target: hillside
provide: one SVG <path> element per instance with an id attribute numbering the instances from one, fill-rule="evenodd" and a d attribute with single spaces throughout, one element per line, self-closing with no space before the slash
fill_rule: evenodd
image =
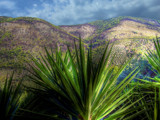
<path id="1" fill-rule="evenodd" d="M 80 35 L 82 39 L 86 39 L 93 36 L 94 33 L 95 35 L 95 32 L 97 29 L 98 28 L 93 25 L 89 24 L 83 24 L 81 25 L 66 25 L 60 26 L 61 28 L 69 33 L 74 35 L 78 37 L 80 36 L 78 35 Z"/>
<path id="2" fill-rule="evenodd" d="M 64 52 L 66 49 L 66 45 L 70 45 L 72 49 L 74 40 L 78 40 L 80 34 L 85 44 L 89 44 L 92 40 L 93 45 L 94 59 L 95 61 L 99 59 L 103 50 L 104 50 L 106 41 L 110 40 L 111 42 L 115 44 L 113 50 L 112 54 L 117 52 L 116 58 L 114 62 L 116 65 L 120 65 L 133 55 L 140 56 L 144 54 L 146 48 L 149 47 L 151 50 L 154 49 L 153 45 L 152 40 L 156 35 L 160 37 L 160 25 L 159 20 L 155 20 L 143 18 L 127 17 L 119 17 L 106 20 L 102 20 L 94 21 L 89 23 L 76 25 L 70 25 L 56 26 L 44 20 L 38 18 L 24 17 L 13 18 L 9 17 L 5 17 L 1 16 L 0 19 L 0 72 L 1 76 L 0 79 L 5 76 L 1 75 L 9 70 L 13 69 L 22 68 L 24 61 L 28 61 L 29 55 L 31 54 L 34 56 L 38 57 L 40 52 L 44 53 L 44 47 L 50 48 L 50 47 L 54 49 L 57 42 Z"/>
<path id="3" fill-rule="evenodd" d="M 23 65 L 24 61 L 28 61 L 29 55 L 30 53 L 34 56 L 38 56 L 40 52 L 44 53 L 44 47 L 50 48 L 50 47 L 54 49 L 58 42 L 59 46 L 63 46 L 62 48 L 63 52 L 67 48 L 66 45 L 68 45 L 72 46 L 75 39 L 76 40 L 78 39 L 74 36 L 66 32 L 59 27 L 51 24 L 43 20 L 36 18 L 22 17 L 18 18 L 0 17 L 0 74 L 6 72 L 6 70 L 15 69 L 23 67 Z"/>
<path id="4" fill-rule="evenodd" d="M 92 35 L 89 34 L 88 36 L 85 36 L 82 38 L 87 39 L 91 39 L 96 36 L 98 36 L 104 32 L 105 31 L 117 26 L 118 25 L 123 21 L 125 20 L 128 21 L 133 21 L 137 23 L 145 24 L 150 30 L 150 28 L 153 29 L 158 30 L 160 29 L 156 27 L 160 27 L 160 20 L 156 20 L 144 18 L 139 18 L 126 16 L 122 17 L 121 16 L 119 17 L 113 18 L 105 20 L 99 20 L 91 22 L 85 24 L 73 25 L 61 25 L 60 27 L 70 33 L 74 34 L 76 36 L 80 34 L 81 34 L 82 37 L 83 35 L 84 30 L 89 33 L 92 33 Z"/>
<path id="5" fill-rule="evenodd" d="M 76 36 L 80 34 L 83 38 L 85 43 L 89 43 L 91 41 L 93 42 L 93 46 L 95 49 L 95 55 L 98 57 L 102 50 L 103 52 L 105 42 L 109 40 L 115 44 L 114 48 L 113 49 L 114 52 L 118 52 L 117 55 L 117 59 L 116 64 L 120 64 L 121 63 L 134 54 L 139 55 L 143 55 L 145 51 L 145 50 L 148 46 L 150 49 L 154 49 L 154 47 L 152 41 L 156 36 L 160 36 L 160 25 L 159 20 L 155 20 L 143 18 L 127 17 L 128 16 L 124 17 L 119 17 L 106 20 L 100 20 L 84 24 L 79 25 L 65 26 L 59 26 L 63 29 L 70 33 L 75 35 Z M 82 32 L 85 27 L 86 29 L 86 35 Z"/>

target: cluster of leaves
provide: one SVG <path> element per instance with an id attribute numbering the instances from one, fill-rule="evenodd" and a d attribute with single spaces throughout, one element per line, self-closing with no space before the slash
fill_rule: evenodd
<path id="1" fill-rule="evenodd" d="M 159 120 L 160 118 L 160 86 L 160 80 L 159 76 L 160 72 L 159 66 L 160 68 L 160 44 L 158 39 L 157 37 L 155 41 L 154 39 L 154 43 L 156 50 L 155 52 L 152 52 L 148 49 L 146 56 L 148 60 L 148 61 L 155 71 L 155 72 L 157 75 L 157 76 L 150 78 L 152 77 L 148 77 L 149 80 L 146 80 L 138 78 L 136 79 L 139 80 L 138 86 L 136 90 L 139 94 L 139 98 L 141 96 L 143 96 L 143 98 L 140 103 L 141 105 L 142 103 L 144 110 L 145 108 L 145 113 L 143 114 L 143 118 L 142 116 L 138 116 L 140 117 L 144 119 L 153 120 Z M 136 83 L 132 84 L 135 85 L 135 84 Z"/>
<path id="2" fill-rule="evenodd" d="M 46 56 L 41 56 L 41 60 L 33 59 L 35 66 L 31 65 L 32 71 L 28 71 L 33 75 L 29 75 L 30 79 L 38 86 L 37 88 L 33 87 L 27 87 L 37 97 L 29 98 L 29 101 L 26 104 L 26 100 L 24 100 L 20 108 L 15 110 L 15 118 L 17 116 L 21 118 L 29 116 L 35 116 L 34 120 L 35 119 L 41 119 L 38 117 L 42 116 L 49 119 L 53 119 L 57 116 L 62 119 L 72 118 L 86 120 L 95 120 L 100 119 L 107 115 L 107 120 L 120 118 L 121 119 L 127 118 L 126 115 L 136 110 L 130 108 L 136 103 L 129 104 L 127 102 L 131 93 L 132 89 L 124 94 L 120 95 L 127 85 L 133 78 L 138 72 L 136 69 L 132 72 L 117 86 L 116 83 L 118 77 L 127 65 L 127 63 L 121 67 L 115 75 L 113 72 L 112 61 L 108 62 L 111 51 L 112 50 L 108 50 L 109 43 L 108 43 L 103 55 L 97 65 L 92 64 L 92 46 L 88 51 L 87 57 L 85 54 L 84 47 L 80 40 L 79 49 L 80 47 L 80 52 L 75 44 L 75 48 L 76 56 L 72 56 L 69 47 L 63 59 L 62 54 L 57 48 L 56 54 L 56 58 L 53 57 L 53 53 L 50 54 L 46 49 Z M 41 103 L 43 104 L 36 104 Z"/>
<path id="3" fill-rule="evenodd" d="M 18 109 L 20 104 L 19 105 L 20 95 L 21 97 L 20 88 L 21 82 L 19 82 L 19 84 L 14 88 L 12 83 L 13 77 L 13 73 L 12 75 L 8 80 L 8 77 L 5 81 L 5 85 L 4 83 L 3 89 L 1 84 L 0 93 L 0 119 L 3 120 L 12 120 L 15 114 Z"/>
<path id="4" fill-rule="evenodd" d="M 135 68 L 139 66 L 139 70 L 140 70 L 138 74 L 137 74 L 135 79 L 132 80 L 137 81 L 136 78 L 145 79 L 147 79 L 147 77 L 154 77 L 158 74 L 156 74 L 156 70 L 154 70 L 152 66 L 149 63 L 146 58 L 145 58 L 141 56 L 138 58 L 137 57 L 133 59 L 132 60 L 126 68 L 119 77 L 118 80 L 119 81 L 120 81 L 125 78 L 126 75 L 130 73 L 130 71 L 134 70 Z"/>
<path id="5" fill-rule="evenodd" d="M 34 64 L 30 64 L 28 79 L 32 81 L 35 86 L 27 86 L 25 87 L 28 92 L 25 96 L 21 95 L 20 87 L 21 83 L 19 83 L 16 87 L 12 87 L 12 76 L 9 81 L 7 79 L 3 88 L 0 92 L 0 111 L 4 114 L 0 114 L 1 119 L 6 120 L 11 119 L 27 119 L 44 120 L 42 119 L 50 120 L 54 119 L 69 120 L 99 120 L 103 118 L 107 120 L 143 120 L 141 119 L 150 120 L 160 120 L 159 112 L 159 108 L 160 98 L 159 93 L 160 89 L 159 84 L 159 78 L 152 78 L 157 82 L 152 82 L 142 79 L 137 79 L 141 82 L 131 82 L 138 73 L 137 67 L 128 73 L 122 81 L 117 84 L 117 79 L 126 68 L 131 59 L 124 64 L 117 68 L 112 66 L 114 55 L 110 61 L 109 60 L 111 52 L 113 46 L 109 49 L 109 42 L 108 42 L 103 54 L 97 64 L 93 64 L 92 57 L 92 46 L 91 46 L 86 56 L 84 49 L 84 46 L 80 38 L 79 48 L 75 43 L 75 55 L 72 55 L 69 47 L 67 51 L 63 56 L 61 51 L 57 48 L 55 56 L 46 49 L 46 55 L 44 56 L 41 55 L 41 59 L 37 60 L 36 58 L 32 57 Z M 156 55 L 148 51 L 149 55 L 146 54 L 150 64 L 159 72 L 160 48 L 159 43 L 157 39 L 157 42 L 154 41 L 157 52 Z"/>

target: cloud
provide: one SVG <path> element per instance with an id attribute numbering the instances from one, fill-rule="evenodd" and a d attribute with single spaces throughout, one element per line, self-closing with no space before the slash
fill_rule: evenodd
<path id="1" fill-rule="evenodd" d="M 33 4 L 34 7 L 37 7 L 37 4 Z"/>
<path id="2" fill-rule="evenodd" d="M 86 23 L 91 21 L 108 19 L 109 18 L 121 16 L 126 16 L 143 17 L 158 18 L 158 16 L 160 16 L 159 10 L 160 12 L 160 1 L 158 0 L 106 0 L 40 0 L 39 3 L 32 0 L 27 0 L 30 1 L 30 5 L 26 6 L 24 6 L 25 10 L 12 10 L 10 14 L 18 16 L 25 16 L 36 17 L 44 19 L 56 25 L 62 25 L 77 24 Z M 14 8 L 15 7 L 15 3 L 8 0 L 5 3 L 4 0 L 0 3 L 0 8 L 2 6 L 8 9 Z M 14 0 L 17 1 L 19 0 Z"/>
<path id="3" fill-rule="evenodd" d="M 28 10 L 28 16 L 30 16 L 39 17 L 47 20 L 57 25 L 66 24 L 74 24 L 85 23 L 91 21 L 112 18 L 110 17 L 125 16 L 129 16 L 144 17 L 149 16 L 147 17 L 153 16 L 153 12 L 160 10 L 160 5 L 156 4 L 160 2 L 157 0 L 140 0 L 142 1 L 136 0 L 131 0 L 133 1 L 127 0 L 79 0 L 53 0 L 54 4 L 44 2 L 41 9 L 35 8 Z"/>
<path id="4" fill-rule="evenodd" d="M 0 8 L 2 9 L 6 9 L 11 10 L 15 9 L 15 2 L 9 1 L 0 1 Z"/>

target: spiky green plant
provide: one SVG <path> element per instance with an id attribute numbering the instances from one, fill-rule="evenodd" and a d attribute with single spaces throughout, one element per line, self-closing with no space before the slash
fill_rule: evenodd
<path id="1" fill-rule="evenodd" d="M 46 48 L 46 56 L 41 56 L 41 60 L 33 59 L 35 65 L 31 65 L 32 70 L 30 70 L 31 74 L 30 79 L 41 87 L 39 89 L 35 88 L 30 88 L 43 99 L 45 100 L 47 104 L 51 104 L 47 111 L 53 111 L 51 106 L 58 106 L 65 115 L 69 117 L 74 117 L 80 120 L 99 120 L 104 117 L 107 120 L 123 119 L 123 120 L 127 119 L 132 119 L 135 115 L 128 117 L 127 115 L 131 113 L 136 110 L 131 108 L 138 100 L 132 103 L 128 102 L 128 100 L 132 94 L 134 87 L 129 90 L 123 94 L 121 94 L 126 87 L 138 72 L 137 68 L 133 71 L 123 80 L 117 85 L 117 79 L 129 62 L 129 61 L 124 65 L 122 65 L 116 74 L 113 74 L 113 69 L 112 64 L 114 57 L 110 59 L 110 53 L 111 55 L 112 46 L 109 50 L 109 42 L 107 43 L 106 48 L 103 55 L 97 64 L 93 64 L 92 59 L 92 48 L 91 46 L 86 57 L 85 53 L 85 49 L 83 44 L 80 38 L 79 49 L 75 43 L 75 52 L 77 56 L 73 57 L 69 48 L 65 54 L 64 59 L 62 56 L 62 52 L 57 48 L 55 58 L 53 57 L 53 53 L 50 53 Z"/>
<path id="2" fill-rule="evenodd" d="M 52 112 L 51 110 L 52 115 L 48 115 L 48 112 L 51 112 L 47 109 L 51 107 L 50 104 L 49 104 L 40 97 L 36 94 L 34 94 L 30 91 L 29 90 L 28 88 L 26 93 L 25 91 L 25 95 L 22 96 L 24 96 L 22 100 L 21 98 L 21 103 L 19 108 L 16 114 L 15 119 L 16 120 L 45 120 L 43 119 L 48 120 L 60 120 L 62 119 L 58 119 L 58 117 L 57 113 L 59 110 L 60 109 L 55 106 L 52 106 Z"/>
<path id="3" fill-rule="evenodd" d="M 12 120 L 14 118 L 19 107 L 20 99 L 21 94 L 20 93 L 20 88 L 21 82 L 18 82 L 20 83 L 16 86 L 14 86 L 12 85 L 13 77 L 13 73 L 12 75 L 9 79 L 7 78 L 6 77 L 5 83 L 3 88 L 1 88 L 0 93 L 0 120 Z"/>
<path id="4" fill-rule="evenodd" d="M 159 120 L 160 118 L 160 114 L 159 116 L 160 110 L 160 78 L 157 77 L 151 78 L 148 77 L 151 81 L 141 79 L 137 79 L 145 83 L 141 84 L 141 87 L 144 87 L 146 89 L 151 88 L 153 89 L 150 89 L 150 95 L 149 95 L 150 97 L 149 102 L 145 101 L 144 102 L 148 104 L 145 104 L 146 112 L 146 114 L 148 118 L 148 120 Z M 157 71 L 157 74 L 160 74 L 160 45 L 158 37 L 157 36 L 155 40 L 153 40 L 155 48 L 156 48 L 156 51 L 152 52 L 152 51 L 148 49 L 147 52 L 149 54 L 145 54 L 150 64 L 152 65 L 153 69 Z"/>

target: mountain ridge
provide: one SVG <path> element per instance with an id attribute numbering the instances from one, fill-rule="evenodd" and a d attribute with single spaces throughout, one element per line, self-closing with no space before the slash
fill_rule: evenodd
<path id="1" fill-rule="evenodd" d="M 0 63 L 1 74 L 4 68 L 15 68 L 20 67 L 22 63 L 28 59 L 28 53 L 32 53 L 34 56 L 38 57 L 39 53 L 40 52 L 44 53 L 44 45 L 48 48 L 50 47 L 54 49 L 56 46 L 56 42 L 60 45 L 63 51 L 66 51 L 67 47 L 65 46 L 70 45 L 72 49 L 74 47 L 73 43 L 78 40 L 79 34 L 82 38 L 84 43 L 89 46 L 91 40 L 93 44 L 94 58 L 95 60 L 99 58 L 105 47 L 105 43 L 108 41 L 115 44 L 113 49 L 113 53 L 119 53 L 116 57 L 115 64 L 117 65 L 123 63 L 126 59 L 130 58 L 133 54 L 142 55 L 144 54 L 145 47 L 149 47 L 152 51 L 154 49 L 153 45 L 152 40 L 156 35 L 159 36 L 160 34 L 160 20 L 145 19 L 132 17 L 121 17 L 113 18 L 106 20 L 100 20 L 78 25 L 67 25 L 57 26 L 50 23 L 44 20 L 38 18 L 26 17 L 10 18 L 12 17 L 4 17 L 0 16 L 0 56 L 1 58 Z"/>
<path id="2" fill-rule="evenodd" d="M 160 36 L 160 22 L 159 20 L 144 18 L 139 18 L 127 16 L 122 17 L 122 16 L 114 18 L 113 18 L 106 20 L 101 20 L 95 21 L 88 23 L 79 25 L 65 26 L 59 26 L 61 27 L 65 30 L 72 34 L 76 35 L 75 36 L 80 34 L 84 40 L 84 42 L 88 44 L 92 41 L 93 47 L 97 53 L 96 56 L 100 56 L 98 55 L 103 51 L 105 47 L 105 43 L 108 41 L 115 44 L 114 51 L 121 51 L 117 57 L 118 60 L 127 57 L 131 56 L 130 57 L 134 54 L 141 55 L 145 56 L 144 55 L 146 47 L 149 47 L 152 51 L 154 48 L 152 41 L 156 36 Z M 89 37 L 86 37 L 87 35 L 84 35 L 82 31 L 82 34 L 80 29 L 84 29 L 81 26 L 85 27 L 90 26 L 91 24 L 90 30 L 93 33 L 88 35 Z M 115 50 L 118 46 L 120 50 Z M 116 62 L 118 64 L 119 64 L 117 60 Z M 78 28 L 79 30 L 76 29 Z M 122 63 L 124 62 L 119 62 Z"/>
<path id="3" fill-rule="evenodd" d="M 21 51 L 24 55 L 26 53 L 24 52 L 29 52 L 37 56 L 39 51 L 44 52 L 44 46 L 53 48 L 54 49 L 57 42 L 60 46 L 64 46 L 62 49 L 66 50 L 67 48 L 63 45 L 67 45 L 70 43 L 73 47 L 73 42 L 79 40 L 75 36 L 68 33 L 60 28 L 60 27 L 53 25 L 50 23 L 46 21 L 36 18 L 23 17 L 15 18 L 4 17 L 0 17 L 0 48 L 0 58 L 1 56 L 0 64 L 1 62 L 0 66 L 1 68 L 7 66 L 5 67 L 13 66 L 14 62 L 16 58 L 13 55 L 17 55 L 19 54 L 15 52 Z M 8 61 L 10 58 L 14 58 L 14 59 L 10 61 L 12 62 Z M 12 54 L 12 57 L 8 55 L 11 54 Z M 9 59 L 7 60 L 7 56 Z M 23 55 L 21 56 L 20 54 L 21 58 Z M 9 62 L 7 63 L 6 63 L 7 61 Z M 7 52 L 8 50 L 8 54 Z"/>
<path id="4" fill-rule="evenodd" d="M 124 20 L 128 20 L 138 22 L 143 24 L 147 24 L 154 27 L 160 27 L 160 20 L 153 19 L 152 21 L 152 19 L 144 18 L 139 18 L 127 16 L 119 16 L 121 17 L 117 17 L 105 20 L 99 20 L 83 24 L 75 25 L 68 25 L 68 27 L 80 26 L 85 25 L 91 25 L 92 27 L 96 27 L 97 31 L 98 35 L 99 34 L 104 31 L 107 30 L 108 30 L 114 27 L 120 23 L 120 22 Z M 63 25 L 59 27 L 62 27 L 60 28 L 67 27 L 67 25 Z M 152 23 L 154 22 L 157 24 Z M 85 37 L 84 39 L 86 39 Z"/>

